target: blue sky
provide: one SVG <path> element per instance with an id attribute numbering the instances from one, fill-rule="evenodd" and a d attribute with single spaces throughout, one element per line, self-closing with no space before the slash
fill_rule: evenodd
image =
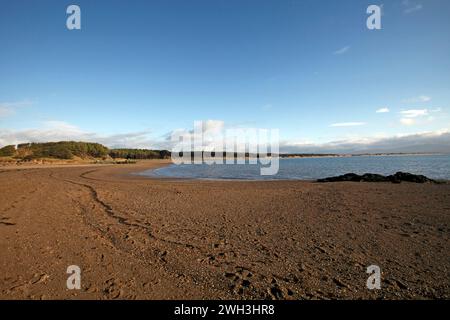
<path id="1" fill-rule="evenodd" d="M 0 20 L 0 144 L 59 139 L 96 139 L 111 146 L 125 145 L 150 148 L 160 146 L 166 134 L 177 128 L 192 128 L 194 120 L 218 119 L 231 127 L 279 128 L 284 145 L 326 145 L 335 141 L 369 143 L 375 140 L 417 134 L 448 134 L 450 103 L 450 2 L 446 0 L 404 0 L 379 2 L 359 0 L 238 1 L 198 0 L 170 1 L 43 1 L 1 0 Z M 382 30 L 368 30 L 366 9 L 369 4 L 383 5 Z M 68 30 L 66 9 L 72 3 L 81 7 L 82 30 Z"/>

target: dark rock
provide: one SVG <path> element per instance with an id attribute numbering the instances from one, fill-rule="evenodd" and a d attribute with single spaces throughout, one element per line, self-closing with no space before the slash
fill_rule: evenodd
<path id="1" fill-rule="evenodd" d="M 435 181 L 426 177 L 427 176 L 411 174 L 411 173 L 398 172 L 393 175 L 388 176 L 387 178 L 392 182 L 402 181 L 418 183 L 435 182 Z"/>
<path id="2" fill-rule="evenodd" d="M 323 179 L 319 179 L 316 181 L 321 182 L 329 182 L 348 181 L 352 181 L 357 182 L 361 181 L 361 176 L 353 173 L 350 173 L 334 177 L 330 177 Z"/>
<path id="3" fill-rule="evenodd" d="M 411 174 L 411 173 L 398 172 L 393 175 L 385 176 L 378 174 L 367 173 L 360 175 L 353 173 L 348 173 L 343 175 L 321 179 L 318 179 L 317 182 L 340 182 L 344 181 L 361 182 L 385 182 L 400 183 L 404 181 L 406 182 L 421 183 L 436 183 L 436 181 L 428 178 L 426 176 L 420 175 Z"/>

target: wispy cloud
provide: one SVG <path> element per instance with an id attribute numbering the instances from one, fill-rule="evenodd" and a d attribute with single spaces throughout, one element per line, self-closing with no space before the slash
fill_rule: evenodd
<path id="1" fill-rule="evenodd" d="M 413 109 L 409 110 L 404 110 L 400 112 L 405 118 L 414 118 L 422 116 L 427 116 L 428 114 L 428 110 L 426 109 Z"/>
<path id="2" fill-rule="evenodd" d="M 315 153 L 347 153 L 370 152 L 450 152 L 450 129 L 443 129 L 438 131 L 388 136 L 384 135 L 368 137 L 353 137 L 348 139 L 336 140 L 318 144 L 307 140 L 285 141 L 280 141 L 280 151 L 284 153 L 294 152 Z M 149 131 L 132 132 L 117 134 L 104 135 L 83 130 L 76 126 L 62 121 L 47 121 L 37 128 L 21 130 L 14 130 L 0 129 L 0 146 L 29 142 L 43 142 L 68 140 L 98 142 L 112 148 L 117 147 L 160 149 L 171 149 L 171 142 L 163 137 L 152 138 Z M 210 121 L 206 126 L 205 130 L 221 130 L 224 122 L 218 121 Z M 415 118 L 407 118 L 413 120 Z"/>
<path id="3" fill-rule="evenodd" d="M 412 125 L 420 123 L 423 123 L 425 118 L 428 122 L 436 120 L 433 114 L 440 113 L 442 112 L 442 108 L 437 107 L 439 108 L 427 109 L 416 109 L 404 110 L 399 112 L 402 118 L 400 120 L 401 124 L 406 125 Z"/>
<path id="4" fill-rule="evenodd" d="M 377 110 L 376 109 L 376 113 L 388 113 L 390 112 L 389 108 L 385 107 L 383 108 L 381 108 Z"/>
<path id="5" fill-rule="evenodd" d="M 432 100 L 432 98 L 428 96 L 423 95 L 418 97 L 421 102 L 428 102 Z"/>
<path id="6" fill-rule="evenodd" d="M 404 5 L 404 10 L 402 11 L 406 14 L 409 14 L 420 10 L 423 9 L 423 5 L 419 3 L 413 3 L 412 1 L 408 0 L 403 0 L 402 3 L 403 7 Z"/>
<path id="7" fill-rule="evenodd" d="M 429 115 L 429 113 L 428 109 L 409 109 L 411 110 L 407 110 L 399 111 L 402 117 L 399 122 L 403 125 L 410 126 L 417 124 L 418 122 L 417 118 L 424 117 Z"/>
<path id="8" fill-rule="evenodd" d="M 417 4 L 417 5 L 410 7 L 404 10 L 404 13 L 409 14 L 414 12 L 417 11 L 421 10 L 424 7 L 420 4 Z"/>
<path id="9" fill-rule="evenodd" d="M 83 130 L 75 125 L 62 121 L 44 121 L 39 127 L 30 129 L 18 130 L 0 129 L 0 146 L 30 142 L 38 142 L 61 141 L 68 140 L 92 142 L 96 142 L 101 143 L 110 147 L 150 148 L 160 149 L 163 145 L 161 142 L 151 138 L 149 131 L 143 131 L 118 134 L 100 134 Z"/>
<path id="10" fill-rule="evenodd" d="M 401 117 L 400 122 L 403 125 L 410 126 L 416 124 L 416 121 L 412 118 L 402 118 Z"/>
<path id="11" fill-rule="evenodd" d="M 343 122 L 341 123 L 335 123 L 330 125 L 330 127 L 344 127 L 361 126 L 366 125 L 366 123 L 364 122 Z"/>
<path id="12" fill-rule="evenodd" d="M 450 129 L 443 129 L 437 131 L 421 132 L 409 134 L 402 134 L 380 137 L 362 137 L 358 139 L 348 139 L 328 142 L 321 144 L 308 143 L 284 142 L 280 143 L 280 152 L 285 153 L 367 153 L 390 152 L 450 152 Z"/>
<path id="13" fill-rule="evenodd" d="M 30 106 L 34 103 L 33 102 L 29 100 L 21 100 L 23 101 L 9 102 L 0 102 L 0 118 L 10 116 L 14 114 L 17 108 Z"/>
<path id="14" fill-rule="evenodd" d="M 424 95 L 420 95 L 420 96 L 408 98 L 409 99 L 405 99 L 401 102 L 408 103 L 426 103 L 431 101 L 432 99 L 431 97 Z"/>
<path id="15" fill-rule="evenodd" d="M 350 50 L 350 46 L 346 46 L 344 47 L 343 47 L 337 50 L 332 54 L 336 55 L 341 55 L 346 53 Z"/>
<path id="16" fill-rule="evenodd" d="M 9 108 L 13 108 L 29 106 L 33 104 L 33 101 L 29 100 L 20 100 L 22 101 L 10 102 L 0 102 L 0 107 Z"/>
<path id="17" fill-rule="evenodd" d="M 5 107 L 0 106 L 0 118 L 6 117 L 11 115 L 15 113 L 14 112 L 12 109 Z"/>

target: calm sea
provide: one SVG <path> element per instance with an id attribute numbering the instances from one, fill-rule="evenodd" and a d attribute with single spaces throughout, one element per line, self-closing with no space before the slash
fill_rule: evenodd
<path id="1" fill-rule="evenodd" d="M 260 176 L 260 165 L 209 165 L 205 164 L 193 165 L 172 165 L 154 170 L 149 170 L 140 174 L 155 177 L 185 178 L 202 179 L 234 179 L 257 180 L 310 180 L 349 173 L 351 172 L 359 174 L 370 173 L 375 173 L 387 175 L 400 171 L 416 174 L 421 174 L 434 179 L 443 179 L 450 180 L 450 155 L 404 155 L 400 156 L 369 156 L 304 158 L 279 159 L 279 171 L 277 175 L 271 176 Z"/>

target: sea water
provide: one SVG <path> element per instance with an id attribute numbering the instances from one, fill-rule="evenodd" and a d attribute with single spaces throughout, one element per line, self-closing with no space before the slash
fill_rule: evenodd
<path id="1" fill-rule="evenodd" d="M 360 156 L 338 157 L 292 158 L 280 158 L 278 174 L 271 176 L 260 176 L 260 164 L 236 164 L 222 165 L 194 164 L 171 165 L 158 169 L 146 171 L 140 174 L 148 176 L 157 177 L 199 179 L 229 179 L 252 180 L 311 180 L 350 173 L 362 174 L 367 173 L 373 173 L 387 175 L 400 171 L 424 175 L 430 178 L 450 180 L 450 155 L 389 155 L 385 156 Z"/>

